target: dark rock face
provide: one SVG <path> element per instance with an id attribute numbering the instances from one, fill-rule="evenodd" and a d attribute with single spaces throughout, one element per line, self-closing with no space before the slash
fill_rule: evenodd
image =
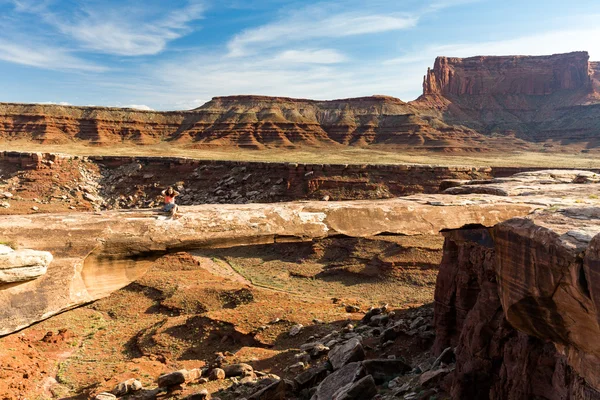
<path id="1" fill-rule="evenodd" d="M 593 366 L 594 353 L 575 352 L 577 334 L 561 338 L 558 333 L 563 323 L 559 315 L 564 303 L 555 304 L 552 299 L 529 295 L 515 307 L 505 307 L 522 291 L 537 292 L 545 280 L 521 278 L 520 274 L 538 273 L 538 278 L 546 276 L 545 282 L 553 279 L 552 268 L 568 258 L 568 250 L 551 240 L 552 234 L 529 221 L 516 219 L 491 228 L 455 230 L 445 233 L 444 257 L 440 268 L 435 295 L 435 323 L 437 336 L 434 348 L 436 355 L 449 346 L 456 346 L 456 364 L 451 393 L 453 399 L 541 399 L 556 400 L 579 399 L 600 399 L 595 380 L 598 369 Z M 585 332 L 577 321 L 571 321 L 571 330 Z M 566 286 L 570 283 L 564 277 L 556 278 Z M 595 250 L 594 242 L 590 246 L 591 253 Z M 576 257 L 573 253 L 571 262 L 575 262 Z M 587 259 L 597 259 L 591 255 Z"/>

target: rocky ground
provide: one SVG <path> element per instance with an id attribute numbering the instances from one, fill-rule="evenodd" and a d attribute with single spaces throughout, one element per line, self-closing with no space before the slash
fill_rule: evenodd
<path id="1" fill-rule="evenodd" d="M 434 279 L 427 278 L 427 266 L 439 260 L 441 241 L 425 238 L 421 240 L 432 258 L 414 262 L 412 270 L 407 265 L 388 277 L 384 275 L 369 283 L 373 267 L 368 265 L 386 247 L 388 259 L 405 257 L 405 248 L 382 237 L 366 244 L 344 243 L 343 239 L 306 246 L 294 244 L 251 250 L 243 248 L 194 254 L 182 253 L 161 258 L 143 278 L 106 298 L 86 307 L 65 313 L 2 339 L 0 392 L 5 399 L 46 398 L 91 398 L 105 391 L 123 395 L 117 384 L 131 380 L 128 387 L 140 389 L 128 394 L 129 398 L 183 398 L 205 390 L 214 397 L 223 399 L 254 398 L 308 398 L 315 393 L 322 398 L 328 398 L 332 379 L 319 383 L 329 374 L 339 376 L 358 371 L 357 377 L 373 376 L 375 380 L 368 390 L 388 395 L 422 393 L 419 381 L 421 374 L 432 368 L 433 361 L 428 352 L 433 342 L 431 305 L 423 307 L 396 286 L 396 293 L 390 292 L 394 281 L 422 294 L 421 299 L 431 299 Z M 261 275 L 243 275 L 251 263 L 266 263 L 272 264 Z M 283 272 L 293 281 L 312 281 L 310 288 L 300 292 L 293 282 L 281 288 Z M 359 296 L 348 297 L 343 285 L 368 286 L 368 290 L 357 290 L 355 294 L 369 292 L 368 300 Z M 158 378 L 164 374 L 183 370 L 182 378 Z M 280 268 L 279 281 L 266 279 L 275 268 Z M 246 262 L 246 270 L 237 268 L 242 260 Z M 334 367 L 327 359 L 339 358 Z M 327 273 L 315 275 L 316 267 Z M 357 379 L 349 375 L 347 384 Z M 254 259 L 245 258 L 252 252 Z M 426 274 L 419 278 L 419 270 Z M 258 287 L 251 280 L 260 281 Z"/>

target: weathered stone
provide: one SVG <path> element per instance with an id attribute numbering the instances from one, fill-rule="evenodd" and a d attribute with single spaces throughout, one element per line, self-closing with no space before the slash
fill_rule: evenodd
<path id="1" fill-rule="evenodd" d="M 127 380 L 116 385 L 112 391 L 112 395 L 113 394 L 118 397 L 133 393 L 139 391 L 143 388 L 142 384 L 138 379 L 132 378 Z"/>
<path id="2" fill-rule="evenodd" d="M 53 258 L 51 253 L 45 251 L 25 250 L 13 250 L 5 246 L 0 256 L 0 283 L 7 283 L 28 281 L 44 275 Z"/>
<path id="3" fill-rule="evenodd" d="M 214 368 L 210 371 L 209 376 L 209 380 L 222 380 L 226 378 L 226 374 L 224 370 L 220 368 Z"/>
<path id="4" fill-rule="evenodd" d="M 184 369 L 166 374 L 159 376 L 157 382 L 159 387 L 167 387 L 179 385 L 185 383 L 188 371 Z"/>
<path id="5" fill-rule="evenodd" d="M 36 214 L 0 217 L 0 231 L 24 248 L 33 248 L 52 253 L 54 257 L 46 275 L 24 284 L 0 290 L 0 336 L 9 333 L 64 310 L 104 297 L 142 276 L 150 266 L 152 257 L 166 252 L 207 247 L 221 247 L 274 242 L 276 237 L 286 236 L 307 239 L 340 234 L 357 237 L 371 236 L 383 232 L 411 235 L 416 234 L 434 234 L 443 228 L 457 228 L 467 224 L 484 222 L 490 225 L 514 216 L 524 215 L 540 205 L 501 203 L 491 198 L 487 203 L 433 207 L 426 204 L 426 200 L 417 198 L 364 202 L 316 202 L 231 205 L 206 205 L 181 208 L 184 217 L 174 220 L 150 210 L 119 212 L 52 214 Z M 26 299 L 27 303 L 15 303 L 16 299 Z M 74 231 L 86 233 L 73 236 Z M 579 185 L 586 188 L 594 185 Z"/>
<path id="6" fill-rule="evenodd" d="M 202 376 L 202 369 L 198 368 L 193 368 L 195 369 L 188 370 L 188 372 L 186 376 L 186 383 L 193 382 L 197 382 Z"/>
<path id="7" fill-rule="evenodd" d="M 371 375 L 367 375 L 354 383 L 352 383 L 340 389 L 334 393 L 332 400 L 370 400 L 377 394 L 377 390 L 375 382 Z"/>
<path id="8" fill-rule="evenodd" d="M 420 376 L 419 381 L 420 386 L 425 388 L 438 385 L 441 379 L 442 379 L 451 371 L 446 368 L 441 368 L 436 370 L 430 370 L 424 373 Z"/>
<path id="9" fill-rule="evenodd" d="M 329 371 L 325 365 L 319 365 L 321 366 L 312 367 L 306 370 L 295 377 L 294 381 L 299 390 L 310 387 L 314 386 L 321 381 L 326 377 Z"/>
<path id="10" fill-rule="evenodd" d="M 293 325 L 289 332 L 289 336 L 293 336 L 292 337 L 296 336 L 300 333 L 303 328 L 303 326 L 302 324 Z"/>
<path id="11" fill-rule="evenodd" d="M 345 310 L 349 313 L 356 313 L 360 312 L 360 307 L 359 307 L 355 305 L 346 305 Z"/>
<path id="12" fill-rule="evenodd" d="M 226 377 L 231 377 L 246 376 L 251 375 L 254 371 L 253 367 L 248 364 L 244 363 L 240 363 L 236 364 L 230 365 L 223 367 Z"/>
<path id="13" fill-rule="evenodd" d="M 455 362 L 455 356 L 454 351 L 452 347 L 447 347 L 447 348 L 442 351 L 442 352 L 433 363 L 432 368 L 434 369 L 438 367 L 443 363 L 445 364 L 449 364 Z"/>
<path id="14" fill-rule="evenodd" d="M 286 400 L 291 392 L 293 392 L 293 382 L 283 379 L 273 383 L 248 397 L 248 400 Z"/>
<path id="15" fill-rule="evenodd" d="M 367 374 L 372 375 L 377 384 L 381 384 L 394 378 L 400 375 L 406 374 L 412 370 L 412 367 L 399 359 L 373 359 L 362 361 Z"/>
<path id="16" fill-rule="evenodd" d="M 351 384 L 366 376 L 365 370 L 360 362 L 352 362 L 342 367 L 325 378 L 319 385 L 311 400 L 331 400 L 335 392 L 346 385 Z"/>
<path id="17" fill-rule="evenodd" d="M 329 352 L 328 355 L 329 360 L 332 365 L 334 370 L 336 370 L 351 362 L 360 361 L 364 360 L 365 356 L 364 350 L 359 340 L 355 338 L 349 340 L 345 343 L 336 347 Z"/>

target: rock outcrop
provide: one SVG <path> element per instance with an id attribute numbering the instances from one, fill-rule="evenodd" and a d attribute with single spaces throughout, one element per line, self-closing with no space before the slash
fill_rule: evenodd
<path id="1" fill-rule="evenodd" d="M 436 355 L 449 346 L 456 346 L 456 364 L 451 391 L 453 398 L 570 399 L 600 399 L 600 351 L 595 339 L 600 333 L 598 314 L 598 244 L 600 240 L 600 211 L 596 206 L 586 207 L 580 204 L 575 207 L 552 207 L 543 211 L 537 211 L 526 217 L 508 220 L 493 227 L 473 226 L 445 232 L 444 255 L 437 281 L 435 299 Z"/>
<path id="2" fill-rule="evenodd" d="M 575 52 L 566 54 L 559 54 L 548 56 L 495 56 L 491 57 L 481 56 L 466 58 L 437 57 L 433 69 L 428 70 L 424 79 L 423 93 L 427 95 L 440 95 L 448 97 L 457 97 L 469 95 L 548 95 L 563 90 L 573 90 L 592 91 L 592 79 L 588 52 Z"/>
<path id="3" fill-rule="evenodd" d="M 428 113 L 438 109 L 437 118 L 451 125 L 464 125 L 484 134 L 498 134 L 521 138 L 529 142 L 546 142 L 546 150 L 571 144 L 586 145 L 587 150 L 598 146 L 598 122 L 600 118 L 600 87 L 598 63 L 590 62 L 587 51 L 547 56 L 485 56 L 465 58 L 438 57 L 433 68 L 424 76 L 423 95 L 410 105 L 421 106 L 421 112 Z"/>
<path id="4" fill-rule="evenodd" d="M 49 252 L 21 249 L 16 251 L 9 247 L 4 245 L 0 245 L 0 291 L 3 284 L 33 280 L 45 274 L 49 265 L 52 260 L 52 256 Z"/>

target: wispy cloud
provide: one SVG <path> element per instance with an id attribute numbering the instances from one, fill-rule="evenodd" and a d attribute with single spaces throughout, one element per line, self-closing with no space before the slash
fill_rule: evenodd
<path id="1" fill-rule="evenodd" d="M 92 72 L 102 72 L 107 70 L 107 68 L 84 60 L 75 56 L 69 51 L 61 48 L 43 44 L 31 45 L 26 45 L 0 38 L 0 59 L 9 62 L 40 68 L 56 70 L 76 70 Z"/>
<path id="2" fill-rule="evenodd" d="M 286 16 L 274 22 L 259 27 L 246 30 L 235 36 L 228 44 L 229 56 L 238 57 L 250 54 L 258 49 L 272 48 L 289 43 L 295 43 L 318 38 L 338 38 L 412 28 L 417 24 L 418 17 L 403 13 L 382 14 L 358 12 L 344 12 L 333 15 L 328 14 L 322 7 L 309 7 Z"/>
<path id="3" fill-rule="evenodd" d="M 126 56 L 135 56 L 156 54 L 164 50 L 168 42 L 177 39 L 190 32 L 189 22 L 202 18 L 203 7 L 199 4 L 190 4 L 182 9 L 173 10 L 164 17 L 155 20 L 141 21 L 120 14 L 118 10 L 101 11 L 89 9 L 83 9 L 83 17 L 78 17 L 71 21 L 66 21 L 54 16 L 46 18 L 63 33 L 69 35 L 75 40 L 81 43 L 88 50 L 111 54 Z"/>
<path id="4" fill-rule="evenodd" d="M 54 12 L 51 2 L 33 2 L 29 0 L 13 0 L 16 11 L 35 14 L 44 22 L 61 34 L 75 41 L 88 51 L 124 56 L 136 56 L 157 54 L 164 50 L 169 42 L 190 33 L 193 29 L 189 23 L 202 18 L 204 9 L 203 4 L 192 0 L 185 6 L 149 17 L 145 9 L 126 3 L 122 3 L 117 6 L 92 6 L 85 3 L 67 13 Z"/>

